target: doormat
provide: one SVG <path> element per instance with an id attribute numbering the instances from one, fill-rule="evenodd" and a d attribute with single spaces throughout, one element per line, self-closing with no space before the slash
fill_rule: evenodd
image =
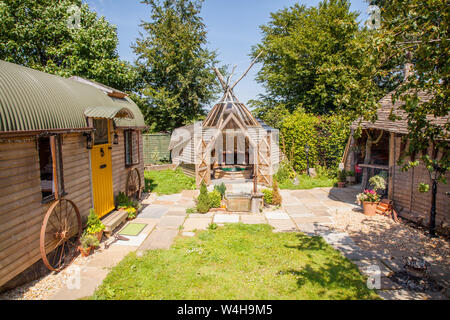
<path id="1" fill-rule="evenodd" d="M 130 223 L 124 227 L 119 233 L 120 235 L 129 236 L 136 236 L 148 225 L 144 223 Z"/>

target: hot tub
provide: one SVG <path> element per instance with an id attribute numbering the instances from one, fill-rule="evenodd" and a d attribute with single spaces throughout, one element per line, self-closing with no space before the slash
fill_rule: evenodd
<path id="1" fill-rule="evenodd" d="M 241 178 L 250 179 L 252 175 L 253 167 L 251 166 L 241 166 L 236 165 L 232 166 L 225 166 L 219 167 L 214 169 L 214 178 L 216 179 L 223 178 L 236 179 Z"/>

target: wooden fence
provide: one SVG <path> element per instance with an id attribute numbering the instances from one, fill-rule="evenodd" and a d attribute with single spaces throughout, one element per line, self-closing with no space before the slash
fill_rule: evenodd
<path id="1" fill-rule="evenodd" d="M 170 152 L 168 149 L 171 135 L 169 134 L 159 133 L 157 134 L 143 134 L 143 148 L 144 164 L 147 165 L 167 162 L 171 161 Z"/>

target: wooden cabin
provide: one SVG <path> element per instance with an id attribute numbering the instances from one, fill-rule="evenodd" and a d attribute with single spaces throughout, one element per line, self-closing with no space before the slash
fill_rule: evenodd
<path id="1" fill-rule="evenodd" d="M 379 108 L 377 112 L 377 120 L 373 122 L 356 120 L 351 127 L 352 131 L 344 157 L 344 164 L 347 171 L 356 171 L 358 182 L 362 183 L 361 188 L 365 189 L 369 178 L 384 171 L 388 176 L 387 197 L 394 202 L 394 207 L 400 216 L 428 227 L 431 207 L 431 191 L 424 193 L 419 192 L 419 183 L 431 183 L 429 172 L 422 163 L 417 167 L 412 168 L 405 172 L 400 171 L 402 166 L 397 163 L 406 149 L 408 142 L 403 139 L 408 132 L 405 112 L 399 108 L 405 102 L 398 100 L 393 105 L 392 100 L 393 91 L 379 101 Z M 436 227 L 441 233 L 449 234 L 450 210 L 450 196 L 446 193 L 450 192 L 449 184 L 440 183 L 437 190 Z M 443 125 L 449 121 L 449 116 L 440 118 L 432 118 L 433 122 L 438 125 Z M 427 101 L 430 97 L 420 92 L 419 97 L 421 102 Z M 363 133 L 356 139 L 354 132 L 360 125 Z M 403 119 L 394 121 L 390 120 L 391 109 L 394 115 Z M 446 178 L 450 182 L 450 175 L 447 171 Z M 405 161 L 412 160 L 407 157 Z"/>
<path id="2" fill-rule="evenodd" d="M 90 208 L 94 208 L 99 217 L 105 217 L 115 208 L 114 199 L 119 192 L 126 192 L 131 196 L 138 196 L 143 187 L 144 169 L 141 132 L 145 127 L 144 119 L 137 105 L 124 93 L 98 83 L 77 77 L 66 79 L 0 60 L 0 287 L 23 272 L 42 258 L 42 231 L 45 217 L 58 200 L 77 209 L 83 221 L 88 214 Z M 46 253 L 56 248 L 44 241 L 43 246 Z"/>

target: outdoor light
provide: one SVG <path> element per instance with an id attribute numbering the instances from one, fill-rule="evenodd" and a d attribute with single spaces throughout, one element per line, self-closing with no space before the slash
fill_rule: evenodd
<path id="1" fill-rule="evenodd" d="M 92 149 L 93 143 L 92 135 L 89 131 L 89 133 L 84 133 L 83 136 L 84 134 L 87 138 L 87 149 Z"/>
<path id="2" fill-rule="evenodd" d="M 117 144 L 115 145 L 119 144 L 119 137 L 116 131 L 115 133 L 114 131 L 113 144 Z"/>
<path id="3" fill-rule="evenodd" d="M 307 143 L 305 147 L 306 152 L 307 168 L 307 175 L 310 176 L 309 167 L 309 146 Z"/>

